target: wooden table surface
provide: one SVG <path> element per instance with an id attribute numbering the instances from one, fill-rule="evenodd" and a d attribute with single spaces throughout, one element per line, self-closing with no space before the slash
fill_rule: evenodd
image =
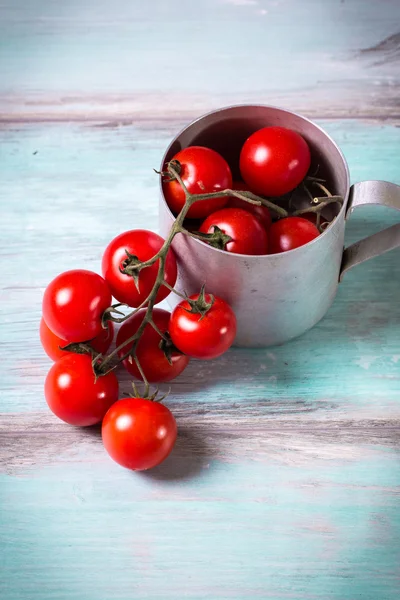
<path id="1" fill-rule="evenodd" d="M 43 289 L 60 270 L 83 267 L 99 271 L 102 251 L 111 238 L 127 228 L 157 228 L 157 179 L 153 172 L 172 136 L 188 121 L 214 107 L 243 102 L 274 104 L 302 112 L 322 125 L 344 150 L 353 180 L 382 179 L 400 183 L 400 115 L 399 110 L 400 4 L 395 0 L 304 0 L 184 0 L 180 2 L 117 0 L 0 0 L 0 83 L 1 322 L 0 369 L 0 597 L 5 600 L 257 599 L 396 600 L 400 597 L 400 254 L 394 251 L 352 270 L 340 286 L 334 305 L 321 323 L 302 337 L 282 347 L 257 350 L 234 349 L 214 363 L 193 362 L 172 387 L 168 404 L 177 416 L 180 434 L 176 449 L 163 465 L 148 473 L 131 473 L 113 464 L 104 453 L 97 427 L 79 431 L 58 421 L 46 410 L 42 383 L 50 364 L 37 339 Z M 375 208 L 357 212 L 347 226 L 347 244 L 400 219 L 393 211 Z M 128 392 L 129 380 L 124 377 L 121 392 Z"/>

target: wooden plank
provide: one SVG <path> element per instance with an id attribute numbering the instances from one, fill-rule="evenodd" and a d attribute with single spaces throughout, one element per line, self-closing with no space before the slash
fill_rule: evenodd
<path id="1" fill-rule="evenodd" d="M 218 106 L 246 102 L 274 104 L 300 111 L 312 116 L 399 119 L 399 35 L 400 4 L 395 0 L 386 0 L 378 4 L 361 0 L 342 1 L 334 0 L 298 2 L 294 0 L 204 0 L 200 2 L 182 1 L 177 10 L 161 0 L 149 0 L 145 3 L 101 0 L 74 1 L 67 4 L 45 0 L 28 3 L 24 0 L 1 0 L 0 8 L 0 111 L 2 120 L 12 121 L 19 117 L 28 120 L 145 120 L 183 117 L 187 119 Z"/>
<path id="2" fill-rule="evenodd" d="M 354 598 L 396 600 L 399 592 L 398 456 L 392 451 L 368 453 L 356 460 L 322 460 L 317 464 L 311 457 L 302 467 L 245 460 L 234 464 L 215 461 L 203 464 L 198 471 L 180 479 L 167 478 L 161 471 L 145 474 L 130 474 L 112 465 L 99 464 L 94 460 L 71 469 L 66 466 L 44 469 L 29 479 L 0 479 L 2 550 L 2 596 L 8 600 L 32 598 L 107 600 L 111 597 L 119 599 L 203 598 L 224 599 L 272 598 L 350 600 Z"/>

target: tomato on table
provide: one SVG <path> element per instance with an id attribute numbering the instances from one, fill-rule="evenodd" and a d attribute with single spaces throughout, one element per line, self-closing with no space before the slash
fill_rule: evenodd
<path id="1" fill-rule="evenodd" d="M 258 205 L 252 204 L 241 199 L 240 199 L 233 196 L 229 197 L 228 208 L 240 208 L 249 212 L 258 219 L 265 229 L 268 230 L 272 222 L 271 214 L 267 206 L 262 205 Z M 234 181 L 232 185 L 232 189 L 236 191 L 251 191 L 248 185 L 241 181 Z"/>
<path id="2" fill-rule="evenodd" d="M 47 325 L 43 317 L 41 318 L 40 325 L 40 338 L 43 348 L 50 359 L 54 361 L 65 356 L 67 352 L 60 348 L 68 345 L 69 342 L 56 335 Z M 107 324 L 107 328 L 103 328 L 97 337 L 89 341 L 81 340 L 92 347 L 96 352 L 104 354 L 108 349 L 113 339 L 114 331 L 113 323 L 109 321 Z"/>
<path id="3" fill-rule="evenodd" d="M 213 193 L 232 187 L 232 177 L 229 165 L 221 155 L 212 149 L 200 146 L 190 146 L 177 153 L 172 160 L 179 161 L 181 169 L 180 176 L 191 194 Z M 177 180 L 169 181 L 164 177 L 162 186 L 165 198 L 170 209 L 176 215 L 181 211 L 185 203 L 185 197 L 183 189 Z M 204 218 L 213 212 L 225 206 L 228 201 L 227 197 L 222 196 L 207 200 L 199 201 L 192 205 L 187 214 L 190 219 Z"/>
<path id="4" fill-rule="evenodd" d="M 180 352 L 172 350 L 170 358 L 172 364 L 170 364 L 164 352 L 160 347 L 161 338 L 149 322 L 145 327 L 142 335 L 136 349 L 136 355 L 142 369 L 148 381 L 152 383 L 169 381 L 177 377 L 186 367 L 190 358 Z M 117 347 L 134 335 L 141 324 L 147 310 L 143 309 L 125 321 L 119 330 L 116 342 Z M 154 308 L 152 318 L 157 327 L 163 333 L 167 333 L 170 320 L 170 313 L 162 309 Z M 138 379 L 142 379 L 136 363 L 129 356 L 123 360 L 123 365 L 129 373 Z M 120 358 L 128 352 L 132 344 L 122 348 L 117 354 Z"/>
<path id="5" fill-rule="evenodd" d="M 215 296 L 210 309 L 203 315 L 191 311 L 191 304 L 186 300 L 181 301 L 173 311 L 171 316 L 169 330 L 174 345 L 190 357 L 201 359 L 213 359 L 225 353 L 231 347 L 236 335 L 236 318 L 234 312 L 227 302 Z M 212 303 L 212 295 L 205 294 L 204 298 L 207 303 Z M 190 296 L 190 300 L 199 300 L 199 294 Z"/>
<path id="6" fill-rule="evenodd" d="M 47 325 L 55 335 L 69 342 L 79 342 L 97 337 L 102 332 L 102 316 L 105 310 L 111 303 L 111 292 L 105 280 L 98 274 L 88 270 L 78 269 L 64 272 L 57 276 L 46 288 L 43 299 L 43 317 Z"/>
<path id="7" fill-rule="evenodd" d="M 272 224 L 269 233 L 269 248 L 270 254 L 280 253 L 294 249 L 306 244 L 316 238 L 320 235 L 318 228 L 308 220 L 301 217 L 294 216 L 281 219 Z"/>
<path id="8" fill-rule="evenodd" d="M 272 126 L 263 128 L 252 134 L 243 145 L 240 156 L 240 170 L 242 178 L 255 194 L 272 197 L 281 196 L 293 190 L 305 177 L 310 167 L 311 159 L 310 151 L 307 143 L 301 135 L 294 131 L 283 127 Z"/>
<path id="9" fill-rule="evenodd" d="M 159 402 L 142 398 L 126 398 L 118 400 L 109 410 L 104 418 L 102 426 L 102 436 L 104 447 L 112 459 L 120 465 L 131 470 L 146 470 L 154 467 L 164 461 L 173 449 L 177 435 L 177 427 L 175 419 L 169 409 Z"/>
<path id="10" fill-rule="evenodd" d="M 147 261 L 157 254 L 163 245 L 165 240 L 157 234 L 151 231 L 138 229 L 125 232 L 113 239 L 107 247 L 102 258 L 102 273 L 109 286 L 113 296 L 120 302 L 132 307 L 137 307 L 145 301 L 154 286 L 158 272 L 159 259 L 153 265 L 140 269 L 137 287 L 132 275 L 121 272 L 128 257 L 126 251 L 135 256 L 141 261 Z M 177 278 L 177 266 L 174 252 L 171 248 L 167 254 L 165 268 L 165 280 L 173 287 Z M 160 302 L 168 296 L 170 292 L 167 287 L 161 286 L 157 294 L 156 303 Z"/>
<path id="11" fill-rule="evenodd" d="M 224 208 L 210 215 L 202 224 L 199 231 L 203 233 L 210 234 L 215 233 L 215 227 L 218 227 L 223 233 L 231 238 L 231 241 L 227 241 L 222 249 L 228 252 L 250 255 L 262 255 L 268 253 L 268 234 L 258 218 L 246 210 L 239 208 Z"/>
<path id="12" fill-rule="evenodd" d="M 89 355 L 68 353 L 53 364 L 47 375 L 45 383 L 45 398 L 50 409 L 58 418 L 74 426 L 89 426 L 99 422 L 113 403 L 118 399 L 118 380 L 113 371 L 96 379 L 92 365 L 92 359 Z"/>

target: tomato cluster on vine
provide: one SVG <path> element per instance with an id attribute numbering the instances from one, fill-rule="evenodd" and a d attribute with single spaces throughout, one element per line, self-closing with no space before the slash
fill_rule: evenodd
<path id="1" fill-rule="evenodd" d="M 321 235 L 317 225 L 322 222 L 316 213 L 303 211 L 300 217 L 284 214 L 284 218 L 274 221 L 275 214 L 262 202 L 272 198 L 276 204 L 268 202 L 272 209 L 277 208 L 280 198 L 295 190 L 305 179 L 311 165 L 311 154 L 307 143 L 300 134 L 284 127 L 265 127 L 252 134 L 242 146 L 238 165 L 230 165 L 215 149 L 199 146 L 192 146 L 179 151 L 170 161 L 179 166 L 180 179 L 168 177 L 164 179 L 163 190 L 167 203 L 174 214 L 178 214 L 183 207 L 186 199 L 182 183 L 190 195 L 215 194 L 212 198 L 203 200 L 191 206 L 186 214 L 188 218 L 198 220 L 198 231 L 194 232 L 198 238 L 219 249 L 239 254 L 256 255 L 275 254 L 298 248 Z M 231 188 L 235 192 L 251 194 L 246 199 L 224 194 L 218 198 L 217 193 Z M 233 180 L 231 166 L 236 172 L 239 168 L 242 180 Z M 259 204 L 251 204 L 248 200 L 258 195 Z"/>
<path id="2" fill-rule="evenodd" d="M 162 251 L 164 240 L 152 231 L 132 230 L 118 236 L 106 247 L 102 262 L 103 277 L 88 270 L 71 270 L 58 275 L 46 288 L 43 300 L 43 314 L 40 325 L 40 338 L 45 351 L 54 362 L 45 380 L 45 395 L 48 406 L 57 417 L 74 426 L 89 426 L 103 421 L 102 434 L 104 446 L 112 458 L 125 467 L 138 470 L 152 468 L 165 459 L 173 448 L 177 433 L 176 421 L 168 408 L 162 405 L 150 393 L 148 383 L 169 382 L 185 370 L 191 358 L 212 359 L 226 352 L 234 341 L 236 330 L 236 319 L 231 307 L 223 300 L 202 291 L 181 301 L 172 313 L 154 306 L 169 295 L 177 278 L 177 265 L 173 250 L 168 247 L 164 257 L 147 266 L 139 267 Z M 145 382 L 145 392 L 141 398 L 135 387 L 135 397 L 119 399 L 118 379 L 114 370 L 120 362 L 133 377 Z M 116 348 L 110 355 L 104 356 L 114 339 L 114 321 L 122 323 L 116 337 Z M 122 304 L 135 310 L 122 316 L 120 309 Z M 112 295 L 119 303 L 111 305 Z"/>
<path id="3" fill-rule="evenodd" d="M 136 470 L 152 468 L 164 460 L 172 450 L 177 436 L 176 422 L 170 410 L 157 400 L 157 392 L 150 391 L 150 383 L 169 382 L 181 374 L 192 358 L 205 360 L 217 358 L 227 351 L 233 343 L 236 335 L 236 317 L 228 302 L 202 287 L 196 294 L 188 296 L 175 289 L 178 273 L 177 261 L 171 245 L 176 234 L 192 236 L 224 251 L 250 255 L 263 255 L 288 251 L 308 243 L 317 237 L 325 220 L 317 207 L 290 215 L 279 204 L 279 197 L 292 191 L 303 182 L 310 167 L 310 152 L 306 141 L 297 133 L 281 127 L 266 127 L 252 134 L 241 148 L 239 167 L 243 181 L 232 181 L 231 168 L 223 157 L 214 150 L 199 146 L 185 148 L 176 154 L 161 174 L 165 198 L 176 219 L 166 240 L 151 231 L 139 229 L 122 232 L 109 243 L 102 256 L 102 276 L 91 271 L 76 269 L 62 273 L 50 282 L 44 293 L 40 337 L 45 351 L 54 362 L 45 380 L 45 395 L 48 406 L 58 418 L 72 425 L 85 427 L 101 422 L 103 444 L 109 455 L 122 466 Z M 141 394 L 133 383 L 134 396 L 120 399 L 117 370 L 120 365 L 145 386 Z M 155 306 L 172 292 L 181 297 L 179 304 L 170 312 Z M 339 200 L 314 178 L 317 184 L 326 193 L 325 203 Z M 115 348 L 107 354 L 114 338 L 115 328 L 119 325 Z M 198 229 L 192 224 L 197 219 Z"/>

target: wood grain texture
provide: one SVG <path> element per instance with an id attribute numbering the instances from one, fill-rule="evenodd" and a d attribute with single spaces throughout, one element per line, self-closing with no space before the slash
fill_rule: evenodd
<path id="1" fill-rule="evenodd" d="M 29 3 L 24 0 L 0 0 L 0 109 L 3 120 L 26 119 L 51 120 L 150 120 L 182 117 L 187 120 L 217 106 L 246 102 L 275 104 L 317 116 L 359 116 L 372 118 L 399 119 L 399 40 L 400 5 L 397 0 L 382 0 L 377 8 L 374 2 L 362 0 L 308 0 L 302 3 L 295 0 L 181 0 L 176 11 L 162 0 L 149 0 L 143 3 L 120 0 L 70 0 L 67 4 L 42 0 Z"/>
<path id="2" fill-rule="evenodd" d="M 383 179 L 399 183 L 400 134 L 398 104 L 399 47 L 397 2 L 260 0 L 182 1 L 178 9 L 159 0 L 139 2 L 92 0 L 62 2 L 0 0 L 0 200 L 2 220 L 0 302 L 0 595 L 3 600 L 124 600 L 189 599 L 398 600 L 400 593 L 400 278 L 398 251 L 355 268 L 340 285 L 336 301 L 322 322 L 302 337 L 281 347 L 257 350 L 235 349 L 210 364 L 193 361 L 173 385 L 168 404 L 176 415 L 180 433 L 176 449 L 165 463 L 149 473 L 130 473 L 114 465 L 103 452 L 98 428 L 76 429 L 60 423 L 46 410 L 42 383 L 50 364 L 39 345 L 38 330 L 43 290 L 50 279 L 63 269 L 83 267 L 99 271 L 102 250 L 113 236 L 130 226 L 157 229 L 157 178 L 152 172 L 172 136 L 187 120 L 215 106 L 246 101 L 276 103 L 316 117 L 344 150 L 354 180 Z M 356 211 L 347 225 L 346 244 L 400 220 L 400 215 L 380 207 Z M 129 378 L 121 372 L 121 394 L 129 390 Z"/>

